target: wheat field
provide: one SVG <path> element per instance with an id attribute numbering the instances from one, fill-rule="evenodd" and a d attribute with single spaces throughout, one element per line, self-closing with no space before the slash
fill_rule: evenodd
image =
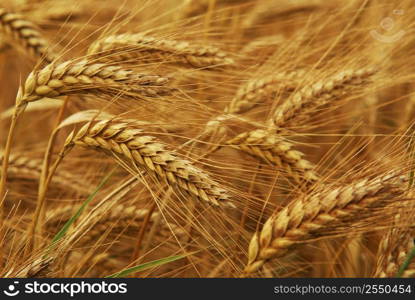
<path id="1" fill-rule="evenodd" d="M 1 0 L 0 12 L 0 277 L 383 277 L 415 277 L 414 212 L 415 130 L 415 9 L 411 0 L 332 0 L 138 0 L 109 1 L 53 0 Z"/>

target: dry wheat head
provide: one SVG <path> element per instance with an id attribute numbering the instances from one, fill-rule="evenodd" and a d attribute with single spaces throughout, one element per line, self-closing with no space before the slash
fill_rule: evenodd
<path id="1" fill-rule="evenodd" d="M 215 47 L 202 45 L 194 45 L 185 41 L 180 41 L 151 37 L 141 34 L 121 34 L 107 37 L 92 44 L 88 51 L 89 54 L 100 54 L 98 59 L 105 61 L 134 61 L 138 59 L 142 62 L 176 62 L 186 64 L 195 67 L 208 67 L 232 64 L 233 60 L 226 53 Z"/>
<path id="2" fill-rule="evenodd" d="M 315 109 L 323 105 L 328 104 L 347 95 L 356 88 L 366 86 L 370 81 L 371 76 L 376 73 L 376 69 L 372 68 L 364 68 L 357 70 L 353 69 L 340 72 L 332 77 L 321 80 L 311 85 L 306 85 L 277 107 L 272 118 L 273 124 L 278 127 L 283 127 L 292 122 L 301 120 Z"/>
<path id="3" fill-rule="evenodd" d="M 301 152 L 293 149 L 293 144 L 280 137 L 274 132 L 267 130 L 258 129 L 251 131 L 242 133 L 227 142 L 227 144 L 232 145 L 233 148 L 241 150 L 274 166 L 279 167 L 297 182 L 300 183 L 305 181 L 312 183 L 318 179 L 318 175 L 315 173 L 313 164 L 303 158 L 304 154 Z"/>
<path id="4" fill-rule="evenodd" d="M 76 135 L 68 138 L 68 145 L 80 145 L 85 147 L 98 149 L 121 156 L 141 169 L 146 171 L 151 174 L 186 193 L 198 199 L 214 205 L 220 205 L 231 206 L 227 192 L 208 176 L 206 172 L 193 165 L 190 161 L 182 158 L 173 151 L 167 149 L 167 147 L 153 136 L 145 135 L 142 130 L 136 128 L 127 122 L 112 119 L 98 122 L 92 122 L 85 125 L 80 129 Z"/>
<path id="5" fill-rule="evenodd" d="M 287 206 L 269 218 L 265 223 L 260 233 L 255 234 L 250 243 L 248 254 L 248 263 L 245 269 L 246 274 L 258 271 L 266 261 L 283 256 L 295 246 L 325 231 L 344 225 L 345 219 L 349 222 L 357 222 L 366 216 L 369 209 L 385 207 L 391 200 L 397 200 L 404 192 L 403 182 L 407 179 L 391 174 L 371 179 L 367 178 L 343 186 L 326 188 L 321 191 L 295 199 Z"/>
<path id="6" fill-rule="evenodd" d="M 0 7 L 0 30 L 5 34 L 10 37 L 19 44 L 29 51 L 31 55 L 39 58 L 43 58 L 47 63 L 50 63 L 58 57 L 50 50 L 49 45 L 47 41 L 42 35 L 37 27 L 31 22 L 25 19 L 20 15 L 8 12 L 4 9 Z"/>
<path id="7" fill-rule="evenodd" d="M 128 95 L 132 94 L 137 97 L 141 96 L 154 96 L 163 95 L 172 92 L 170 88 L 165 86 L 168 82 L 167 78 L 161 76 L 155 75 L 138 74 L 131 70 L 125 69 L 119 66 L 113 66 L 94 62 L 87 59 L 74 59 L 59 64 L 53 63 L 46 66 L 40 70 L 36 70 L 30 73 L 23 86 L 19 91 L 18 98 L 18 102 L 23 104 L 41 99 L 45 97 L 52 98 L 70 94 L 80 94 L 87 93 L 116 95 L 121 92 Z"/>

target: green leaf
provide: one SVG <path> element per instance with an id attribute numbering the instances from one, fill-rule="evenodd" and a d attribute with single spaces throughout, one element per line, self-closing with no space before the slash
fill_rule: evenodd
<path id="1" fill-rule="evenodd" d="M 48 256 L 49 252 L 53 249 L 54 245 L 65 236 L 70 227 L 79 217 L 88 204 L 94 199 L 97 194 L 108 181 L 114 172 L 114 170 L 113 170 L 103 179 L 97 187 L 94 192 L 91 193 L 85 201 L 79 208 L 76 212 L 64 225 L 60 231 L 56 234 L 52 240 L 51 244 L 48 249 L 47 254 L 44 256 Z"/>
<path id="2" fill-rule="evenodd" d="M 193 254 L 194 252 L 193 253 L 182 255 L 172 256 L 149 262 L 132 267 L 105 277 L 106 278 L 113 278 L 124 277 L 130 274 L 148 269 L 166 264 L 184 258 L 189 255 Z"/>

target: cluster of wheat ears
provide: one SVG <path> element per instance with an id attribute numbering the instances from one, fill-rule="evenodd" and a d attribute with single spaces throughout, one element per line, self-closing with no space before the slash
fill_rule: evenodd
<path id="1" fill-rule="evenodd" d="M 329 1 L 315 0 L 149 0 L 135 1 L 3 0 L 0 9 L 0 277 L 102 277 L 106 276 L 167 277 L 415 277 L 414 225 L 415 111 L 415 9 L 409 0 L 384 1 L 380 0 Z"/>

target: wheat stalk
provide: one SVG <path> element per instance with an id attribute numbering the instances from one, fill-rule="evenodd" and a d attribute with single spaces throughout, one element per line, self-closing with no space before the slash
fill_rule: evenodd
<path id="1" fill-rule="evenodd" d="M 134 61 L 139 58 L 141 62 L 152 62 L 156 61 L 165 62 L 176 62 L 181 63 L 195 67 L 207 67 L 232 64 L 233 60 L 229 58 L 227 54 L 216 47 L 192 44 L 185 41 L 180 41 L 151 37 L 139 33 L 137 34 L 124 34 L 109 36 L 92 44 L 88 51 L 89 54 L 99 54 L 99 60 L 116 62 L 129 61 Z"/>
<path id="2" fill-rule="evenodd" d="M 248 274 L 258 271 L 266 261 L 284 256 L 294 247 L 323 232 L 344 226 L 346 221 L 356 223 L 364 218 L 370 208 L 381 208 L 386 206 L 389 200 L 397 201 L 404 193 L 402 184 L 407 179 L 389 174 L 372 179 L 366 178 L 350 184 L 333 188 L 326 188 L 321 191 L 295 199 L 287 206 L 270 217 L 265 223 L 260 233 L 256 233 L 251 240 L 248 252 L 248 263 L 244 271 Z"/>
<path id="3" fill-rule="evenodd" d="M 48 63 L 50 63 L 56 59 L 56 54 L 50 51 L 48 42 L 42 35 L 37 27 L 31 22 L 27 20 L 23 17 L 17 14 L 11 13 L 0 7 L 0 30 L 6 35 L 21 45 L 30 52 L 30 54 L 36 57 L 43 59 Z"/>
<path id="4" fill-rule="evenodd" d="M 145 135 L 142 130 L 134 128 L 133 124 L 119 120 L 109 119 L 98 122 L 91 122 L 85 125 L 79 130 L 77 134 L 69 137 L 67 143 L 67 147 L 78 145 L 120 155 L 125 159 L 142 169 L 152 174 L 184 192 L 198 199 L 214 205 L 234 206 L 229 201 L 229 197 L 226 191 L 215 182 L 202 170 L 196 167 L 189 161 L 182 158 L 172 151 L 167 149 L 167 147 L 152 136 Z"/>
<path id="5" fill-rule="evenodd" d="M 282 168 L 285 172 L 297 182 L 300 183 L 306 181 L 310 183 L 314 182 L 320 177 L 315 173 L 313 164 L 303 158 L 304 154 L 301 152 L 293 149 L 293 144 L 276 135 L 275 133 L 268 130 L 257 129 L 252 131 L 242 133 L 227 142 L 228 145 L 232 145 L 233 148 L 241 150 L 272 165 Z"/>
<path id="6" fill-rule="evenodd" d="M 376 73 L 376 69 L 372 68 L 364 68 L 356 70 L 354 69 L 343 71 L 331 77 L 319 81 L 311 85 L 308 85 L 302 88 L 279 106 L 278 106 L 273 115 L 272 120 L 273 124 L 278 127 L 283 127 L 306 116 L 315 109 L 323 105 L 328 104 L 347 95 L 356 88 L 366 86 L 370 81 L 370 77 Z"/>

